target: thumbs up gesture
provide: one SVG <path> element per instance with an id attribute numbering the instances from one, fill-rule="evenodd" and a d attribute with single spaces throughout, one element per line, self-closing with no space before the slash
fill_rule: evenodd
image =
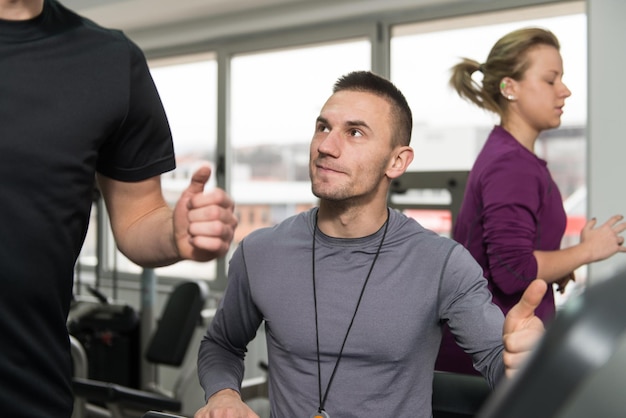
<path id="1" fill-rule="evenodd" d="M 197 169 L 192 176 L 189 186 L 183 192 L 174 209 L 174 231 L 177 249 L 181 258 L 198 261 L 207 261 L 226 255 L 233 237 L 238 222 L 234 214 L 234 202 L 223 189 L 216 188 L 208 192 L 204 191 L 205 186 L 211 175 L 211 168 L 207 164 Z"/>
<path id="2" fill-rule="evenodd" d="M 507 314 L 504 322 L 503 337 L 504 348 L 503 359 L 505 366 L 507 376 L 511 377 L 524 361 L 544 333 L 544 327 L 542 321 L 534 315 L 534 312 L 544 296 L 547 290 L 547 284 L 542 280 L 537 279 L 530 284 L 519 301 Z"/>

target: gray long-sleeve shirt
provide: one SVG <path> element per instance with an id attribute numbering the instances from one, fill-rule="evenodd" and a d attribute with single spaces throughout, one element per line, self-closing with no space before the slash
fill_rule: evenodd
<path id="1" fill-rule="evenodd" d="M 503 314 L 492 302 L 479 266 L 462 246 L 423 228 L 417 222 L 394 210 L 390 210 L 388 232 L 366 288 L 325 403 L 325 409 L 331 417 L 352 418 L 369 416 L 390 417 L 430 417 L 433 369 L 441 338 L 441 324 L 446 320 L 462 346 L 473 355 L 475 367 L 494 385 L 503 374 L 502 353 Z M 243 377 L 246 346 L 255 337 L 258 327 L 265 321 L 269 369 L 269 388 L 272 417 L 289 418 L 311 416 L 319 407 L 318 373 L 312 267 L 312 244 L 317 208 L 288 219 L 274 227 L 256 231 L 243 240 L 230 261 L 228 285 L 215 317 L 201 344 L 198 361 L 199 378 L 207 397 L 224 388 L 238 389 Z M 316 232 L 315 266 L 322 394 L 325 392 L 364 283 L 383 234 L 382 228 L 377 233 L 358 239 L 338 239 Z"/>

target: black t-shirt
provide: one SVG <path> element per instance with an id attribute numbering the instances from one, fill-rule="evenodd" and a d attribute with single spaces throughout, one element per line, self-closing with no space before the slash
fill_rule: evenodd
<path id="1" fill-rule="evenodd" d="M 72 295 L 73 269 L 88 226 L 95 172 L 122 181 L 139 181 L 175 168 L 171 135 L 164 111 L 141 51 L 119 31 L 104 29 L 66 9 L 55 0 L 45 0 L 43 14 L 29 21 L 0 21 L 0 340 L 0 416 L 61 417 L 70 415 L 73 402 L 71 388 L 71 360 L 66 325 L 66 320 Z"/>

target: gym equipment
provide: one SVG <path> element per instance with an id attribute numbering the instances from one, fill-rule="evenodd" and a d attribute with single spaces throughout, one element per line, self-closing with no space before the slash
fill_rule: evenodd
<path id="1" fill-rule="evenodd" d="M 83 411 L 75 411 L 75 416 L 104 416 L 114 418 L 135 417 L 149 410 L 180 412 L 182 408 L 181 395 L 178 390 L 183 388 L 192 374 L 187 371 L 183 371 L 174 386 L 174 391 L 166 391 L 155 382 L 151 384 L 149 390 L 141 390 L 108 381 L 88 379 L 75 376 L 73 382 L 74 391 L 77 399 L 85 399 Z M 177 285 L 170 294 L 159 321 L 145 353 L 146 360 L 153 365 L 181 366 L 195 330 L 201 322 L 201 315 L 208 293 L 208 286 L 202 281 L 189 281 Z M 98 407 L 97 404 L 105 405 L 105 408 Z"/>

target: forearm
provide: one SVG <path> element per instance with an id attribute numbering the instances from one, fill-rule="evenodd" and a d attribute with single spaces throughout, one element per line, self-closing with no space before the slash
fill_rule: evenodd
<path id="1" fill-rule="evenodd" d="M 537 278 L 541 279 L 549 283 L 554 283 L 560 281 L 578 268 L 592 261 L 590 252 L 583 243 L 574 246 L 559 250 L 551 251 L 534 251 L 534 255 L 537 261 Z"/>
<path id="2" fill-rule="evenodd" d="M 582 231 L 580 243 L 571 247 L 562 250 L 547 252 L 536 251 L 535 255 L 538 265 L 538 277 L 549 283 L 558 281 L 569 274 L 582 265 L 606 259 L 617 253 L 625 253 L 626 249 L 623 245 L 625 240 L 620 234 L 626 230 L 626 222 L 622 222 L 623 215 L 614 215 L 601 225 L 597 225 L 595 218 L 587 222 Z"/>
<path id="3" fill-rule="evenodd" d="M 251 296 L 247 276 L 247 270 L 243 256 L 242 243 L 231 257 L 227 288 L 213 319 L 210 324 L 205 335 L 200 344 L 197 361 L 197 367 L 200 384 L 204 390 L 207 399 L 213 394 L 223 389 L 231 389 L 239 391 L 244 377 L 245 365 L 245 357 L 248 345 L 256 336 L 256 332 L 264 319 Z"/>
<path id="4" fill-rule="evenodd" d="M 239 392 L 244 374 L 244 362 L 243 358 L 232 352 L 221 347 L 209 338 L 207 335 L 201 342 L 198 355 L 197 366 L 199 381 L 201 386 L 205 392 L 205 399 L 207 400 L 216 393 L 228 389 Z"/>
<path id="5" fill-rule="evenodd" d="M 488 290 L 487 283 L 482 274 L 482 270 L 469 253 L 459 244 L 451 254 L 441 281 L 440 295 L 444 296 L 439 306 L 441 310 L 440 316 L 446 320 L 460 347 L 469 354 L 472 358 L 475 369 L 483 375 L 493 388 L 504 375 L 504 366 L 502 362 L 502 329 L 504 317 L 500 308 L 492 303 L 492 296 Z M 475 326 L 482 323 L 480 327 Z"/>
<path id="6" fill-rule="evenodd" d="M 189 186 L 183 191 L 173 209 L 169 207 L 162 194 L 159 176 L 136 182 L 122 182 L 99 175 L 98 180 L 108 211 L 114 236 L 119 250 L 132 261 L 144 267 L 160 267 L 185 259 L 203 262 L 225 255 L 231 243 L 237 223 L 234 213 L 234 202 L 223 190 L 218 189 L 205 193 L 204 187 L 210 176 L 210 166 L 201 166 L 192 176 Z"/>
<path id="7" fill-rule="evenodd" d="M 152 268 L 157 267 L 166 266 L 181 260 L 175 241 L 172 214 L 172 210 L 165 205 L 148 213 L 127 227 L 125 231 L 116 235 L 116 239 L 117 245 L 121 252 L 133 262 L 143 267 L 148 267 Z"/>
<path id="8" fill-rule="evenodd" d="M 161 189 L 159 176 L 136 182 L 121 182 L 102 176 L 98 176 L 98 181 L 109 215 L 112 230 L 117 246 L 121 252 L 133 262 L 143 267 L 156 267 L 168 265 L 180 260 L 174 233 L 173 212 L 164 199 Z"/>

